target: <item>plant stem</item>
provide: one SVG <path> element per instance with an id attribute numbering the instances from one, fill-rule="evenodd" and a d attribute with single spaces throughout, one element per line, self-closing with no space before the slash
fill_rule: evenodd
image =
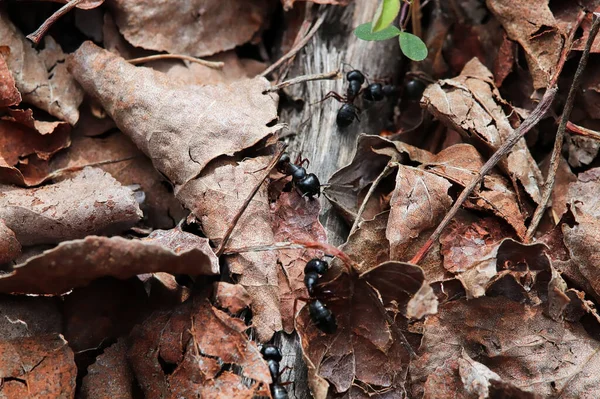
<path id="1" fill-rule="evenodd" d="M 71 0 L 59 9 L 48 18 L 44 22 L 36 31 L 26 36 L 30 40 L 36 45 L 38 45 L 40 41 L 45 34 L 56 21 L 65 14 L 82 2 L 84 0 Z"/>
<path id="2" fill-rule="evenodd" d="M 274 92 L 289 86 L 296 84 L 310 81 L 332 79 L 336 79 L 341 78 L 340 69 L 338 68 L 337 70 L 325 73 L 306 75 L 299 76 L 284 82 L 280 83 L 276 85 L 272 86 L 263 92 L 263 94 L 270 92 Z"/>
<path id="3" fill-rule="evenodd" d="M 172 59 L 185 60 L 191 62 L 196 63 L 215 69 L 222 69 L 225 63 L 218 61 L 209 61 L 185 55 L 173 54 L 156 54 L 158 55 L 153 55 L 126 60 L 131 64 L 135 65 L 157 60 Z"/>

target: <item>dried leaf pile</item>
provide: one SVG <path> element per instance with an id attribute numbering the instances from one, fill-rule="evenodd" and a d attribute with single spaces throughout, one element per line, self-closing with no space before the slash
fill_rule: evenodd
<path id="1" fill-rule="evenodd" d="M 394 82 L 398 90 L 385 100 L 393 115 L 386 130 L 359 134 L 351 162 L 329 176 L 321 176 L 321 198 L 306 198 L 275 165 L 284 143 L 300 149 L 303 139 L 286 133 L 284 116 L 296 111 L 305 119 L 317 117 L 319 105 L 304 102 L 287 89 L 270 89 L 313 55 L 296 49 L 263 78 L 262 71 L 310 37 L 313 21 L 342 43 L 354 26 L 337 23 L 363 7 L 357 0 L 278 0 L 173 2 L 106 0 L 0 4 L 0 398 L 270 398 L 273 379 L 260 345 L 294 335 L 308 375 L 286 370 L 280 379 L 291 397 L 304 397 L 308 389 L 315 398 L 600 398 L 600 207 L 597 196 L 600 191 L 600 75 L 594 63 L 600 60 L 600 39 L 595 40 L 569 120 L 563 147 L 552 162 L 552 145 L 579 59 L 585 47 L 600 1 L 496 0 L 412 1 L 414 19 L 406 27 L 422 33 L 430 55 L 422 63 L 404 63 L 395 76 L 369 76 L 370 80 Z M 314 291 L 335 317 L 337 330 L 328 334 L 319 329 L 310 315 L 304 268 L 312 258 L 323 258 L 331 264 Z M 556 82 L 559 88 L 550 109 L 490 172 L 481 177 L 480 169 L 527 119 Z M 339 249 L 326 243 L 331 227 L 321 225 L 325 200 L 348 230 Z M 462 192 L 476 178 L 478 183 L 441 235 L 430 237 Z M 532 238 L 528 233 L 554 166 L 557 170 L 549 204 Z M 319 159 L 303 162 L 298 150 L 287 150 L 311 172 L 319 174 Z M 415 78 L 426 87 L 418 102 L 406 89 Z M 344 133 L 333 125 L 321 145 L 334 145 Z M 364 102 L 364 113 L 378 112 Z"/>

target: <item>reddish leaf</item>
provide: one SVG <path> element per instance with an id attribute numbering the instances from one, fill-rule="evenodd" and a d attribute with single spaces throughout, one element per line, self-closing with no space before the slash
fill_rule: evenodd
<path id="1" fill-rule="evenodd" d="M 61 334 L 63 329 L 63 319 L 60 307 L 60 299 L 56 298 L 6 295 L 0 295 L 0 331 L 0 336 L 2 340 L 10 340 L 27 337 L 35 337 L 50 334 Z"/>
<path id="2" fill-rule="evenodd" d="M 83 379 L 81 390 L 81 397 L 85 399 L 104 397 L 123 399 L 129 399 L 133 398 L 133 383 L 134 385 L 133 373 L 127 362 L 127 347 L 122 339 L 105 350 L 104 353 L 98 356 L 95 363 L 88 367 L 87 374 Z"/>
<path id="3" fill-rule="evenodd" d="M 224 282 L 218 282 L 214 284 L 214 295 L 215 305 L 226 310 L 231 313 L 234 314 L 238 313 L 244 309 L 249 307 L 252 301 L 250 296 L 241 284 L 232 284 Z"/>
<path id="4" fill-rule="evenodd" d="M 18 90 L 15 84 L 15 81 L 10 71 L 2 54 L 0 54 L 0 107 L 6 107 L 16 105 L 21 102 L 21 95 Z"/>

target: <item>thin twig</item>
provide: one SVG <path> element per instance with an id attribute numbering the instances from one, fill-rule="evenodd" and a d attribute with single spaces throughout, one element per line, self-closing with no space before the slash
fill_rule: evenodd
<path id="1" fill-rule="evenodd" d="M 557 91 L 557 87 L 550 87 L 546 91 L 539 104 L 494 154 L 490 158 L 481 168 L 478 173 L 464 189 L 452 207 L 429 238 L 410 261 L 410 263 L 417 264 L 424 258 L 433 244 L 439 237 L 444 229 L 460 208 L 464 202 L 471 194 L 474 189 L 481 183 L 483 179 L 502 158 L 507 155 L 516 143 L 541 120 L 548 110 L 554 99 Z"/>
<path id="2" fill-rule="evenodd" d="M 36 45 L 38 45 L 41 39 L 55 22 L 61 17 L 82 2 L 84 0 L 71 0 L 59 9 L 47 19 L 44 22 L 36 31 L 26 36 L 31 41 Z"/>
<path id="3" fill-rule="evenodd" d="M 554 87 L 557 83 L 559 77 L 567 58 L 571 51 L 576 32 L 585 18 L 586 14 L 583 10 L 580 10 L 578 14 L 574 24 L 571 28 L 569 35 L 565 42 L 560 55 L 554 74 L 550 80 L 549 87 Z"/>
<path id="4" fill-rule="evenodd" d="M 133 156 L 127 157 L 114 160 L 108 160 L 78 165 L 71 166 L 55 170 L 46 176 L 40 184 L 57 178 L 67 173 L 72 173 L 83 169 L 86 167 L 100 166 L 118 163 L 128 161 L 136 158 L 139 156 L 135 155 Z"/>
<path id="5" fill-rule="evenodd" d="M 360 207 L 358 211 L 351 229 L 349 235 L 350 236 L 355 232 L 359 225 L 361 220 L 362 215 L 367 205 L 368 201 L 375 191 L 378 185 L 387 175 L 391 169 L 396 166 L 392 162 L 388 162 L 382 172 L 380 173 L 372 184 L 370 188 L 362 202 Z"/>
<path id="6" fill-rule="evenodd" d="M 294 47 L 286 54 L 283 56 L 268 68 L 259 75 L 265 77 L 271 73 L 280 66 L 287 60 L 293 57 L 307 44 L 317 31 L 323 23 L 325 19 L 327 14 L 327 10 L 325 10 L 319 17 L 311 29 L 303 39 Z"/>
<path id="7" fill-rule="evenodd" d="M 329 72 L 317 74 L 305 75 L 299 76 L 276 85 L 272 86 L 263 92 L 263 94 L 270 92 L 274 92 L 286 87 L 296 84 L 302 83 L 310 81 L 321 80 L 334 79 L 338 79 L 342 77 L 342 75 L 339 68 L 337 70 Z"/>
<path id="8" fill-rule="evenodd" d="M 575 134 L 596 140 L 600 140 L 600 133 L 596 131 L 580 126 L 571 122 L 567 122 L 566 128 L 570 133 Z"/>
<path id="9" fill-rule="evenodd" d="M 421 38 L 421 9 L 420 0 L 414 0 L 411 2 L 412 24 L 412 33 L 417 36 Z"/>
<path id="10" fill-rule="evenodd" d="M 525 237 L 524 242 L 526 243 L 530 242 L 543 216 L 553 190 L 556 175 L 559 165 L 566 126 L 574 105 L 575 98 L 582 79 L 583 73 L 587 64 L 591 48 L 600 28 L 600 14 L 593 13 L 592 20 L 592 24 L 586 44 L 577 69 L 575 73 L 561 117 L 557 132 L 547 177 L 544 186 L 541 200 L 535 211 Z"/>
<path id="11" fill-rule="evenodd" d="M 277 250 L 296 249 L 303 249 L 306 247 L 298 243 L 287 242 L 278 242 L 271 244 L 267 245 L 253 246 L 237 248 L 224 248 L 222 255 L 230 255 L 242 253 L 252 252 L 273 251 Z"/>
<path id="12" fill-rule="evenodd" d="M 153 55 L 126 60 L 131 64 L 135 65 L 157 60 L 174 59 L 183 60 L 196 63 L 215 69 L 222 69 L 224 65 L 224 62 L 216 61 L 209 61 L 185 55 L 175 54 L 156 54 L 158 55 Z"/>
<path id="13" fill-rule="evenodd" d="M 220 245 L 215 253 L 219 257 L 224 251 L 226 245 L 234 229 L 242 215 L 265 180 L 269 175 L 272 169 L 274 168 L 284 152 L 286 147 L 283 143 L 278 143 L 279 147 L 270 162 L 267 166 L 264 173 L 252 190 L 240 208 L 230 224 L 224 236 Z"/>

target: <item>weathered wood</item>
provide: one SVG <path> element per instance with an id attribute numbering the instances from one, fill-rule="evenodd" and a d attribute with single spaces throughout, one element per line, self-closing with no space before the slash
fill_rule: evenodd
<path id="1" fill-rule="evenodd" d="M 320 102 L 329 90 L 344 94 L 346 79 L 309 82 L 286 89 L 291 98 L 305 101 L 302 110 L 282 109 L 281 119 L 295 134 L 288 139 L 290 155 L 300 154 L 310 160 L 309 172 L 316 173 L 322 183 L 327 182 L 334 172 L 350 162 L 355 151 L 355 144 L 359 133 L 378 134 L 383 130 L 392 110 L 392 104 L 385 102 L 374 104 L 360 113 L 360 121 L 343 130 L 338 129 L 335 123 L 336 116 L 341 104 L 333 99 Z M 369 80 L 384 80 L 394 82 L 400 70 L 401 59 L 398 42 L 394 40 L 382 42 L 367 42 L 357 39 L 353 34 L 353 29 L 360 24 L 372 20 L 378 1 L 356 1 L 345 7 L 331 7 L 326 21 L 314 37 L 297 56 L 287 78 L 332 71 L 346 62 L 345 72 L 355 68 L 364 72 Z M 293 367 L 282 375 L 282 381 L 294 382 L 287 386 L 291 398 L 311 398 L 307 383 L 307 374 L 296 334 L 288 338 L 284 333 L 278 340 L 284 356 L 282 366 Z M 326 227 L 330 244 L 339 245 L 345 241 L 350 228 L 339 217 L 325 198 L 321 197 L 322 210 L 321 222 Z"/>

